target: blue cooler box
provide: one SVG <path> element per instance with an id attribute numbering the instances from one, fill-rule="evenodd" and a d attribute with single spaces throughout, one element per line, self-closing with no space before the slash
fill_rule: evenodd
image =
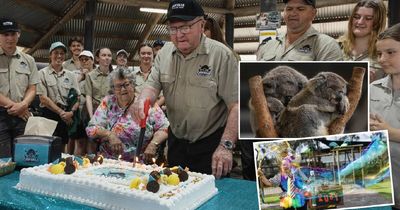
<path id="1" fill-rule="evenodd" d="M 62 147 L 61 137 L 50 136 L 26 135 L 18 137 L 14 139 L 14 160 L 18 166 L 35 166 L 49 163 L 61 157 Z"/>

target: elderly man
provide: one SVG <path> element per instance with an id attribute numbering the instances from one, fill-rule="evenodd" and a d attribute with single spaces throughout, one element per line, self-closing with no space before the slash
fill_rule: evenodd
<path id="1" fill-rule="evenodd" d="M 136 119 L 144 119 L 143 104 L 146 98 L 150 98 L 153 103 L 161 89 L 164 94 L 167 108 L 167 112 L 170 123 L 168 143 L 168 161 L 170 166 L 179 165 L 183 167 L 189 167 L 192 171 L 213 174 L 218 178 L 227 174 L 232 169 L 232 150 L 237 139 L 238 127 L 238 104 L 237 89 L 238 71 L 237 60 L 231 50 L 221 43 L 207 38 L 203 35 L 204 19 L 204 12 L 200 5 L 194 0 L 173 0 L 169 5 L 167 16 L 168 27 L 172 44 L 168 43 L 160 50 L 145 87 L 131 109 Z"/>
<path id="2" fill-rule="evenodd" d="M 320 33 L 312 27 L 312 22 L 316 15 L 317 11 L 315 7 L 315 0 L 284 0 L 285 5 L 283 17 L 287 27 L 287 32 L 265 42 L 265 44 L 261 45 L 257 53 L 257 60 L 264 60 L 269 61 L 273 60 L 290 61 L 307 61 L 324 60 L 328 61 L 342 60 L 342 53 L 340 47 L 334 39 L 324 34 Z"/>
<path id="3" fill-rule="evenodd" d="M 28 110 L 28 107 L 35 97 L 36 91 L 36 86 L 39 82 L 39 77 L 37 68 L 34 60 L 31 56 L 24 53 L 17 49 L 17 45 L 20 35 L 20 30 L 17 23 L 13 20 L 6 18 L 1 18 L 0 21 L 0 157 L 10 157 L 12 154 L 12 142 L 15 137 L 24 133 L 26 122 L 31 114 Z"/>

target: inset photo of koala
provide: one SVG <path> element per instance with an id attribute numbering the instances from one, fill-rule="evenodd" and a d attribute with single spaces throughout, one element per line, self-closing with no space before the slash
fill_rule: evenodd
<path id="1" fill-rule="evenodd" d="M 368 62 L 317 62 L 240 62 L 240 94 L 239 139 L 269 138 L 273 139 L 280 138 L 291 138 L 321 136 L 345 133 L 368 131 Z"/>

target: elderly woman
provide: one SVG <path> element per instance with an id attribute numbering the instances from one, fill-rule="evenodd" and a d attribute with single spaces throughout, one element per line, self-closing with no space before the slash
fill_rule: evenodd
<path id="1" fill-rule="evenodd" d="M 132 119 L 131 114 L 127 110 L 130 105 L 135 99 L 134 91 L 135 87 L 134 75 L 128 71 L 123 69 L 118 69 L 110 73 L 110 86 L 114 94 L 108 95 L 104 98 L 92 117 L 86 130 L 88 137 L 92 139 L 100 139 L 100 152 L 108 158 L 117 158 L 121 153 L 123 160 L 132 161 L 133 155 L 136 150 L 139 138 L 140 130 L 140 125 Z M 155 157 L 157 147 L 167 139 L 167 131 L 169 123 L 162 110 L 158 107 L 154 107 L 149 110 L 149 115 L 146 122 L 146 130 L 143 143 L 142 151 L 145 155 L 145 159 L 148 160 Z"/>
<path id="2" fill-rule="evenodd" d="M 43 109 L 43 117 L 54 120 L 58 122 L 54 135 L 61 137 L 63 144 L 74 144 L 73 140 L 69 140 L 70 137 L 68 133 L 68 125 L 73 124 L 73 117 L 79 107 L 79 99 L 73 104 L 69 104 L 69 97 L 72 89 L 76 89 L 76 95 L 79 96 L 80 92 L 79 86 L 74 73 L 69 70 L 63 68 L 62 64 L 64 62 L 67 49 L 63 43 L 59 42 L 55 42 L 51 46 L 49 51 L 50 55 L 50 65 L 40 70 L 39 73 L 41 82 L 39 84 L 37 91 L 37 95 L 39 95 L 41 106 Z M 70 149 L 66 152 L 73 153 Z"/>

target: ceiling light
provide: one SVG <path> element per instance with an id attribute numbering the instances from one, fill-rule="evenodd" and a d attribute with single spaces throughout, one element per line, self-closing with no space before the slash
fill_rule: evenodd
<path id="1" fill-rule="evenodd" d="M 142 12 L 146 12 L 155 13 L 167 14 L 167 10 L 165 9 L 149 8 L 140 8 L 141 13 Z"/>

